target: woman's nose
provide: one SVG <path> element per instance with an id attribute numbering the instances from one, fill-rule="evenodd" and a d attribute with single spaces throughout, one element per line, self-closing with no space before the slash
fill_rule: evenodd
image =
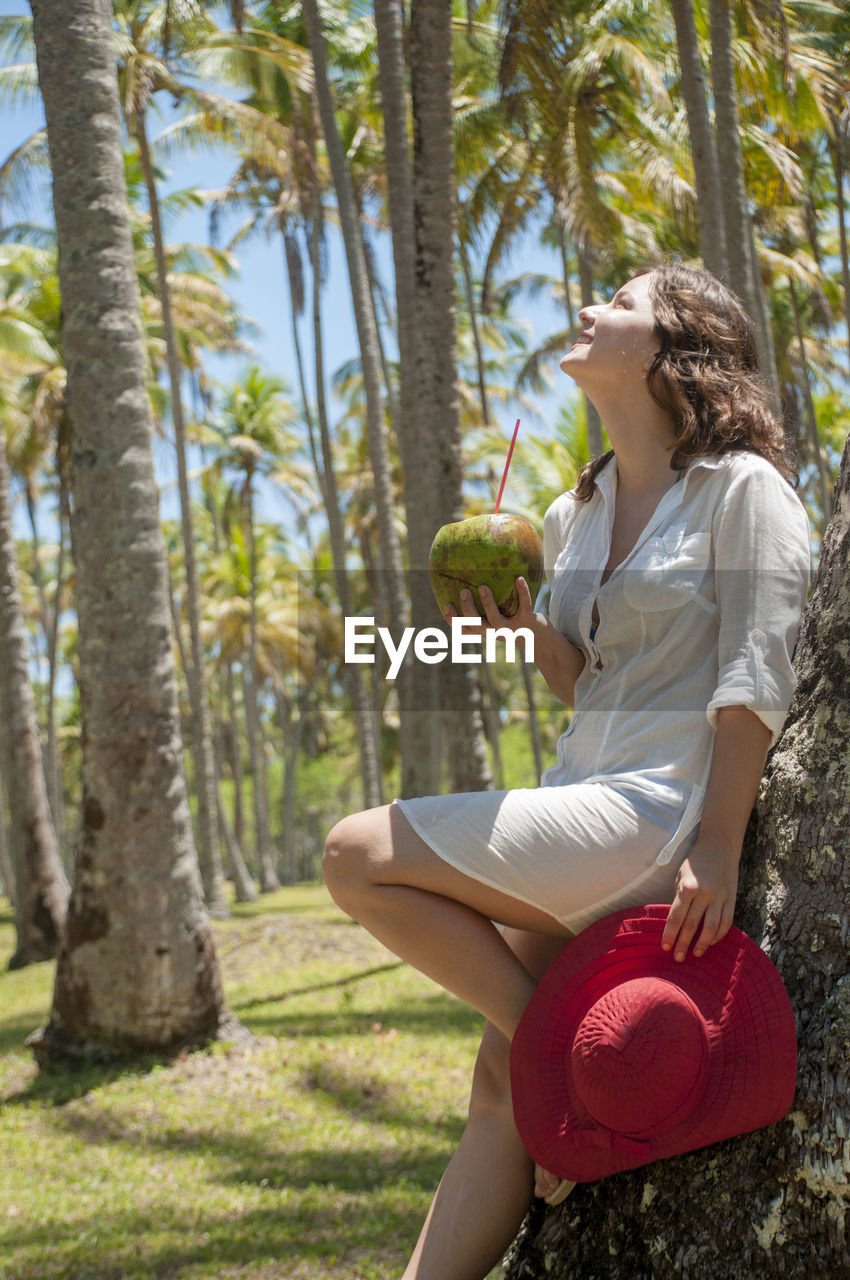
<path id="1" fill-rule="evenodd" d="M 578 315 L 579 321 L 583 323 L 588 323 L 594 320 L 599 309 L 599 304 L 589 304 L 579 310 Z"/>

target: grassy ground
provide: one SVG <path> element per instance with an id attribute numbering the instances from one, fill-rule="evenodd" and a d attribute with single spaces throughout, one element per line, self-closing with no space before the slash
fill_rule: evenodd
<path id="1" fill-rule="evenodd" d="M 387 1280 L 400 1274 L 445 1163 L 460 1135 L 481 1019 L 398 961 L 336 910 L 321 887 L 284 889 L 214 925 L 229 1006 L 258 1038 L 251 1048 L 218 1046 L 165 1066 L 147 1061 L 128 1071 L 87 1069 L 68 1075 L 38 1074 L 23 1039 L 46 1019 L 54 967 L 44 963 L 12 974 L 5 970 L 14 940 L 8 903 L 0 905 L 0 1280 L 206 1280 Z"/>

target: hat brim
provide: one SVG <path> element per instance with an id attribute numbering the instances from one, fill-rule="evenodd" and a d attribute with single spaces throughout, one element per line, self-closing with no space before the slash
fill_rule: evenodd
<path id="1" fill-rule="evenodd" d="M 576 1182 L 589 1181 L 757 1129 L 781 1119 L 792 1106 L 796 1080 L 796 1035 L 793 1012 L 780 976 L 766 954 L 737 927 L 698 958 L 690 952 L 682 963 L 660 947 L 670 905 L 654 905 L 639 909 L 628 908 L 595 922 L 569 943 L 543 977 L 519 1024 L 511 1046 L 511 1075 L 515 1121 L 523 1142 L 532 1158 L 550 1172 Z M 614 1133 L 597 1123 L 584 1107 L 573 1079 L 571 1054 L 576 1032 L 587 1011 L 607 992 L 625 982 L 642 977 L 663 978 L 680 987 L 701 1011 L 707 1035 L 708 1055 L 698 1098 L 649 1132 Z"/>

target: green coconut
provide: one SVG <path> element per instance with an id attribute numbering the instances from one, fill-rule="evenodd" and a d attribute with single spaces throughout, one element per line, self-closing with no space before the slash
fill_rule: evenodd
<path id="1" fill-rule="evenodd" d="M 502 513 L 479 515 L 441 527 L 434 538 L 429 556 L 429 571 L 432 590 L 444 617 L 446 605 L 452 605 L 461 613 L 460 591 L 464 588 L 472 589 L 474 605 L 481 617 L 486 616 L 477 588 L 483 584 L 490 588 L 500 611 L 507 617 L 516 614 L 519 604 L 515 579 L 521 575 L 528 583 L 533 603 L 543 581 L 543 547 L 537 532 L 528 520 L 518 515 Z"/>

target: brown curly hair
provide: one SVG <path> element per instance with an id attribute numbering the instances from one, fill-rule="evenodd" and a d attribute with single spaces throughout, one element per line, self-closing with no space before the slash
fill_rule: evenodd
<path id="1" fill-rule="evenodd" d="M 796 484 L 797 477 L 783 430 L 770 408 L 767 392 L 759 370 L 751 322 L 739 298 L 707 270 L 675 264 L 647 268 L 638 275 L 650 274 L 649 288 L 660 346 L 648 369 L 647 386 L 654 400 L 673 417 L 677 440 L 670 459 L 671 470 L 682 470 L 693 456 L 743 450 L 762 454 L 786 479 Z M 594 493 L 596 476 L 614 454 L 611 449 L 582 468 L 574 493 L 577 498 L 587 501 Z"/>

